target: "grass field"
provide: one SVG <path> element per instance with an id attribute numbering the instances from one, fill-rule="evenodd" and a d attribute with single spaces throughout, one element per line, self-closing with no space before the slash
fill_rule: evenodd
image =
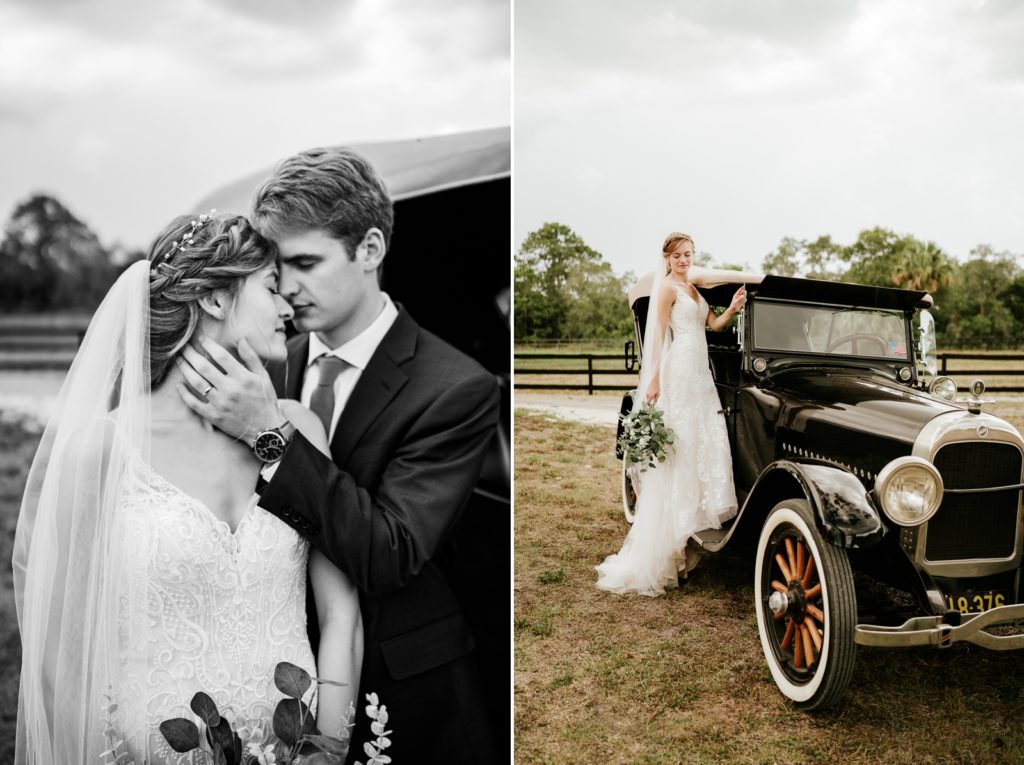
<path id="1" fill-rule="evenodd" d="M 515 654 L 516 762 L 526 763 L 1024 763 L 1024 665 L 1019 654 L 993 652 L 960 643 L 947 650 L 860 651 L 850 691 L 837 709 L 814 715 L 794 711 L 775 689 L 762 656 L 753 612 L 752 562 L 729 554 L 706 558 L 682 589 L 659 598 L 612 595 L 596 590 L 594 566 L 619 547 L 627 530 L 620 508 L 612 426 L 588 426 L 518 409 L 515 416 Z M 998 412 L 1021 427 L 1023 411 Z"/>

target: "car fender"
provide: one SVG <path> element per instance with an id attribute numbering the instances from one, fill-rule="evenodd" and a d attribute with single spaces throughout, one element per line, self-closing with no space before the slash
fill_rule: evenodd
<path id="1" fill-rule="evenodd" d="M 736 526 L 756 520 L 758 528 L 767 514 L 779 501 L 802 494 L 813 510 L 819 530 L 831 543 L 844 548 L 865 548 L 877 544 L 884 536 L 885 526 L 867 491 L 858 478 L 846 470 L 828 465 L 799 463 L 780 459 L 763 470 L 746 498 Z"/>

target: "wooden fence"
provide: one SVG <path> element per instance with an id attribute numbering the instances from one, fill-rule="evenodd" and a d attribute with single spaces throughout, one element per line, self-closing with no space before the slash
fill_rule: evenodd
<path id="1" fill-rule="evenodd" d="M 620 353 L 550 353 L 518 352 L 514 354 L 514 388 L 522 390 L 584 390 L 591 394 L 597 391 L 626 391 L 635 387 L 637 376 L 635 345 L 629 340 Z M 0 370 L 68 369 L 88 325 L 89 316 L 13 316 L 0 316 Z M 991 392 L 1024 392 L 1020 379 L 1024 374 L 1024 353 L 972 353 L 950 352 L 938 354 L 939 373 L 953 377 L 959 386 L 966 386 L 974 377 L 983 377 Z M 979 368 L 961 368 L 962 362 L 980 362 L 986 364 Z"/>
<path id="2" fill-rule="evenodd" d="M 572 354 L 518 352 L 514 354 L 513 388 L 523 390 L 584 390 L 591 394 L 597 391 L 626 391 L 635 388 L 637 378 L 636 367 L 629 364 L 636 357 L 630 342 L 624 353 L 615 354 L 597 353 L 578 353 Z M 988 392 L 1024 392 L 1024 385 L 1020 385 L 1017 378 L 1024 376 L 1024 353 L 970 353 L 950 352 L 937 354 L 940 374 L 953 377 L 959 387 L 965 386 L 974 378 L 981 377 L 985 380 Z M 983 368 L 959 368 L 962 361 L 983 361 L 991 364 Z M 595 378 L 605 379 L 609 382 L 595 382 Z M 1016 366 L 1004 364 L 1015 361 Z M 1002 362 L 994 366 L 990 362 Z M 533 378 L 542 378 L 534 383 Z"/>
<path id="3" fill-rule="evenodd" d="M 89 324 L 90 316 L 12 315 L 0 316 L 0 370 L 39 370 L 48 369 L 65 370 L 69 368 Z"/>

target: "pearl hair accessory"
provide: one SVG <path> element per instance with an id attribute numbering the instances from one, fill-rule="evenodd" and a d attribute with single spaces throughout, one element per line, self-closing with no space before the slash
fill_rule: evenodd
<path id="1" fill-rule="evenodd" d="M 194 234 L 211 220 L 214 213 L 217 213 L 215 208 L 208 214 L 202 214 L 191 221 L 191 229 L 189 233 L 182 236 L 181 241 L 177 240 L 173 242 L 164 258 L 164 261 L 151 270 L 151 276 L 157 276 L 160 267 L 177 272 L 179 270 L 168 264 L 176 251 L 182 251 L 187 249 L 187 245 L 194 244 Z"/>

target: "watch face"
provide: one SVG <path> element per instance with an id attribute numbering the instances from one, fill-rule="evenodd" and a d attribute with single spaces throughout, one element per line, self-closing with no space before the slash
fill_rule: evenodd
<path id="1" fill-rule="evenodd" d="M 268 463 L 278 461 L 283 455 L 287 442 L 281 434 L 275 431 L 265 431 L 257 435 L 253 447 L 254 454 L 262 461 Z"/>

